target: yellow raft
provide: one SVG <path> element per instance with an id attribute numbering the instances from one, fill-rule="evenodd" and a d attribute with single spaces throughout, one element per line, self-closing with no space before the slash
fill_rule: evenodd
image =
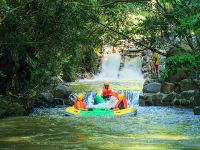
<path id="1" fill-rule="evenodd" d="M 124 109 L 119 110 L 115 110 L 108 108 L 93 108 L 86 110 L 78 110 L 73 107 L 68 107 L 67 106 L 65 115 L 68 116 L 74 115 L 79 116 L 113 116 L 124 115 L 131 114 L 135 115 L 137 114 L 137 110 L 136 107 L 131 107 Z"/>

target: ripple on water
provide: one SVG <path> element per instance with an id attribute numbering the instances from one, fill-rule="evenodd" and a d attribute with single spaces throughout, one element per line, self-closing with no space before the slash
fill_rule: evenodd
<path id="1" fill-rule="evenodd" d="M 194 116 L 191 109 L 187 109 L 164 107 L 141 107 L 137 106 L 138 110 L 138 114 L 135 116 L 124 116 L 102 117 L 68 117 L 64 116 L 65 107 L 55 108 L 41 109 L 27 117 L 20 117 L 4 119 L 0 121 L 0 148 L 5 148 L 28 149 L 80 149 L 84 148 L 89 149 L 119 149 L 121 148 L 128 149 L 180 149 L 184 148 L 191 149 L 198 149 L 200 146 L 200 116 Z"/>

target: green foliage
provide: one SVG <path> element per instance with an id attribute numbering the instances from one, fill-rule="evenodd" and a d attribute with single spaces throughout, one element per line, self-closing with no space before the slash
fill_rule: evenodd
<path id="1" fill-rule="evenodd" d="M 5 71 L 0 74 L 4 73 L 7 79 L 1 78 L 0 83 L 1 84 L 7 83 L 6 87 L 15 87 L 15 89 L 26 89 L 31 86 L 34 87 L 34 84 L 41 84 L 52 76 L 62 76 L 67 81 L 72 81 L 76 79 L 78 74 L 85 72 L 95 72 L 97 68 L 96 63 L 98 48 L 104 43 L 113 43 L 118 39 L 123 37 L 116 32 L 126 32 L 126 29 L 129 25 L 126 17 L 129 12 L 127 5 L 110 4 L 110 5 L 103 7 L 89 7 L 86 5 L 97 5 L 107 3 L 107 1 L 79 0 L 75 2 L 69 1 L 51 0 L 29 1 L 21 0 L 17 1 L 9 0 L 0 0 L 0 40 L 1 50 L 4 54 L 4 60 L 0 62 L 1 65 Z M 14 81 L 11 86 L 11 82 L 6 82 L 6 80 Z"/>
<path id="2" fill-rule="evenodd" d="M 200 73 L 199 69 L 200 63 L 200 53 L 198 52 L 186 52 L 179 55 L 172 56 L 167 58 L 166 63 L 165 69 L 161 70 L 159 70 L 159 79 L 160 81 L 164 81 L 167 80 L 169 73 L 174 73 L 174 74 L 180 71 L 183 72 L 185 72 L 188 76 L 193 75 L 199 74 Z"/>
<path id="3" fill-rule="evenodd" d="M 166 81 L 168 77 L 168 70 L 164 68 L 163 68 L 159 70 L 158 79 L 160 81 Z"/>
<path id="4" fill-rule="evenodd" d="M 198 70 L 195 70 L 198 68 L 199 64 L 199 58 L 200 54 L 198 53 L 186 52 L 182 54 L 177 56 L 174 56 L 167 58 L 166 63 L 166 67 L 168 71 L 171 71 L 175 73 L 180 70 L 186 71 L 190 73 L 194 73 Z"/>

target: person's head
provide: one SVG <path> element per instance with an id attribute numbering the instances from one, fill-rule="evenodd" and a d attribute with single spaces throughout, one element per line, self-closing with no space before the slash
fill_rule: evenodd
<path id="1" fill-rule="evenodd" d="M 77 98 L 80 98 L 78 99 L 83 100 L 84 94 L 83 93 L 79 93 L 77 96 Z"/>
<path id="2" fill-rule="evenodd" d="M 110 83 L 106 82 L 105 81 L 104 86 L 107 90 L 109 88 L 109 84 Z"/>
<path id="3" fill-rule="evenodd" d="M 124 95 L 122 94 L 118 94 L 118 98 L 120 99 L 124 98 Z"/>

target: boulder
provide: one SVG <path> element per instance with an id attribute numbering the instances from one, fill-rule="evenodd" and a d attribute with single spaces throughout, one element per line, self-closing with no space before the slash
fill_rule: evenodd
<path id="1" fill-rule="evenodd" d="M 146 85 L 150 83 L 156 82 L 158 80 L 154 79 L 146 79 L 144 83 L 144 85 Z"/>
<path id="2" fill-rule="evenodd" d="M 183 71 L 178 71 L 180 72 L 174 73 L 171 72 L 168 74 L 168 78 L 169 82 L 175 82 L 180 81 L 186 78 L 187 78 L 187 74 Z"/>
<path id="3" fill-rule="evenodd" d="M 147 65 L 147 62 L 143 61 L 142 63 L 142 67 Z"/>
<path id="4" fill-rule="evenodd" d="M 82 77 L 83 75 L 83 79 L 92 79 L 94 75 L 92 73 L 86 72 L 84 73 L 83 73 Z"/>
<path id="5" fill-rule="evenodd" d="M 162 82 L 161 88 L 161 92 L 167 94 L 168 94 L 174 91 L 175 87 L 175 84 L 174 83 L 164 82 L 163 84 Z"/>
<path id="6" fill-rule="evenodd" d="M 54 98 L 53 94 L 49 92 L 41 92 L 38 97 L 40 101 L 45 101 L 43 102 L 52 103 L 54 99 Z"/>
<path id="7" fill-rule="evenodd" d="M 147 93 L 143 93 L 145 94 L 139 97 L 139 105 L 142 106 L 152 106 L 153 104 L 152 98 L 152 94 Z"/>
<path id="8" fill-rule="evenodd" d="M 148 70 L 146 66 L 145 65 L 142 69 L 142 73 L 144 73 L 148 72 Z"/>
<path id="9" fill-rule="evenodd" d="M 147 55 L 147 51 L 145 50 L 142 51 L 142 56 L 146 56 Z"/>
<path id="10" fill-rule="evenodd" d="M 139 102 L 139 106 L 145 106 L 145 102 L 143 98 L 142 100 L 140 97 Z"/>
<path id="11" fill-rule="evenodd" d="M 145 79 L 149 79 L 149 74 L 150 73 L 146 72 L 143 74 Z"/>
<path id="12" fill-rule="evenodd" d="M 173 103 L 173 105 L 178 106 L 182 105 L 181 104 L 181 100 L 179 99 L 175 99 Z"/>
<path id="13" fill-rule="evenodd" d="M 200 80 L 199 79 L 195 79 L 194 81 L 197 86 L 198 89 L 200 89 Z M 200 79 L 200 74 L 199 77 Z"/>
<path id="14" fill-rule="evenodd" d="M 192 100 L 190 99 L 194 98 L 195 91 L 193 90 L 187 90 L 189 91 L 184 91 L 180 93 L 180 99 Z"/>
<path id="15" fill-rule="evenodd" d="M 154 106 L 161 106 L 163 95 L 161 94 L 154 94 L 154 96 L 153 94 L 151 98 Z"/>
<path id="16" fill-rule="evenodd" d="M 175 92 L 171 92 L 171 93 L 163 97 L 162 102 L 163 105 L 168 106 L 172 104 L 172 103 L 176 101 L 175 99 L 176 97 L 176 93 Z"/>
<path id="17" fill-rule="evenodd" d="M 56 76 L 53 76 L 52 78 L 51 76 L 50 83 L 53 87 L 54 86 L 58 84 L 63 82 L 64 81 L 60 78 Z"/>
<path id="18" fill-rule="evenodd" d="M 57 98 L 67 98 L 70 93 L 71 93 L 68 87 L 65 83 L 60 83 L 62 84 L 58 84 L 55 89 L 53 93 L 54 93 L 54 97 Z"/>
<path id="19" fill-rule="evenodd" d="M 174 91 L 177 93 L 181 93 L 180 83 L 179 85 L 179 83 L 175 83 L 175 87 Z"/>
<path id="20" fill-rule="evenodd" d="M 195 106 L 193 110 L 195 116 L 196 115 L 200 115 L 200 106 Z"/>
<path id="21" fill-rule="evenodd" d="M 191 107 L 192 106 L 192 102 L 188 100 L 184 99 L 179 99 L 180 105 L 186 107 Z"/>
<path id="22" fill-rule="evenodd" d="M 185 79 L 183 80 L 179 83 L 180 85 L 180 90 L 182 91 L 193 90 L 197 89 L 197 86 L 193 80 L 189 79 Z"/>
<path id="23" fill-rule="evenodd" d="M 200 92 L 199 91 L 195 91 L 194 100 L 194 106 L 200 106 Z"/>
<path id="24" fill-rule="evenodd" d="M 153 104 L 152 100 L 148 99 L 149 100 L 145 100 L 145 106 L 153 106 Z"/>
<path id="25" fill-rule="evenodd" d="M 148 59 L 148 57 L 147 56 L 143 56 L 143 61 L 147 61 Z"/>
<path id="26" fill-rule="evenodd" d="M 150 93 L 155 93 L 160 92 L 161 86 L 161 84 L 157 82 L 152 82 L 154 83 L 151 83 L 144 85 L 143 92 Z"/>

